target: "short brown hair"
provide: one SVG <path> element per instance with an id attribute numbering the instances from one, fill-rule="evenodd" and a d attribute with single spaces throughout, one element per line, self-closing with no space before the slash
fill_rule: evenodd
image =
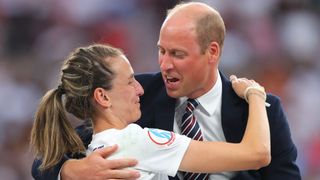
<path id="1" fill-rule="evenodd" d="M 196 33 L 201 52 L 202 53 L 204 53 L 208 46 L 212 41 L 216 41 L 219 45 L 221 49 L 223 46 L 225 35 L 226 30 L 224 22 L 219 12 L 212 7 L 202 3 L 196 3 L 198 4 L 202 4 L 208 7 L 209 11 L 204 12 L 199 16 L 201 17 L 196 17 L 195 24 Z M 171 9 L 170 8 L 167 12 L 167 18 L 176 12 L 180 9 L 191 4 L 195 4 L 195 2 L 181 2 Z"/>

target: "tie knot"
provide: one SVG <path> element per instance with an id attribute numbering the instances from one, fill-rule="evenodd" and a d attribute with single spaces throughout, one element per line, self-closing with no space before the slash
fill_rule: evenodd
<path id="1" fill-rule="evenodd" d="M 191 108 L 190 109 L 192 112 L 199 104 L 199 102 L 195 99 L 190 99 L 190 98 L 186 101 L 188 101 L 187 108 Z"/>

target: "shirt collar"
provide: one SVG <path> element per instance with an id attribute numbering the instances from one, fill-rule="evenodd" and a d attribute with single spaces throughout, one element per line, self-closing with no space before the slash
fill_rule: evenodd
<path id="1" fill-rule="evenodd" d="M 207 93 L 203 95 L 198 98 L 197 99 L 199 103 L 199 106 L 203 107 L 203 108 L 209 115 L 213 115 L 213 114 L 215 110 L 216 109 L 211 107 L 216 107 L 216 104 L 215 99 L 218 99 L 222 94 L 222 83 L 221 79 L 220 74 L 221 73 L 217 72 L 218 75 L 217 80 L 215 84 Z M 177 99 L 176 109 L 183 105 L 187 100 L 189 98 L 185 97 L 182 97 Z"/>

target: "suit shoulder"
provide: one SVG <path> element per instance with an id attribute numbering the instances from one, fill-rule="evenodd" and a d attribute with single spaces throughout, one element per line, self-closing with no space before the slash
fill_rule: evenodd
<path id="1" fill-rule="evenodd" d="M 267 93 L 267 97 L 266 102 L 268 102 L 268 103 L 277 105 L 277 106 L 281 104 L 281 98 L 278 96 L 271 93 Z"/>
<path id="2" fill-rule="evenodd" d="M 155 89 L 163 87 L 164 85 L 162 78 L 162 76 L 160 72 L 156 72 L 158 73 L 149 73 L 139 74 L 135 75 L 135 77 L 140 84 L 141 84 L 145 91 L 146 90 L 151 89 Z"/>
<path id="3" fill-rule="evenodd" d="M 136 74 L 135 77 L 138 81 L 149 81 L 162 80 L 162 77 L 160 72 L 156 72 L 154 73 L 146 73 Z"/>

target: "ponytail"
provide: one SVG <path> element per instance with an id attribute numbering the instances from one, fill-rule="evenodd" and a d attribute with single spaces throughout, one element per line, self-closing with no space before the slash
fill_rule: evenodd
<path id="1" fill-rule="evenodd" d="M 58 88 L 48 91 L 43 97 L 40 103 L 34 118 L 34 122 L 31 133 L 31 145 L 34 149 L 35 153 L 38 158 L 42 159 L 42 163 L 39 168 L 42 171 L 49 169 L 59 163 L 65 154 L 85 153 L 85 148 L 80 138 L 75 131 L 68 120 L 66 114 L 67 111 L 83 121 L 91 120 L 95 112 L 95 107 L 90 100 L 96 87 L 101 87 L 107 89 L 111 89 L 113 80 L 115 76 L 114 72 L 109 61 L 110 57 L 118 57 L 123 55 L 122 50 L 105 45 L 96 44 L 91 46 L 77 48 L 67 57 L 61 70 L 61 83 Z"/>
<path id="2" fill-rule="evenodd" d="M 80 138 L 68 120 L 66 115 L 62 101 L 62 96 L 64 92 L 59 88 L 48 91 L 42 98 L 34 118 L 34 123 L 31 132 L 31 139 L 30 143 L 34 148 L 35 153 L 37 157 L 42 159 L 42 163 L 39 168 L 41 172 L 50 168 L 54 166 L 62 160 L 64 154 L 69 153 L 80 153 L 85 151 L 85 148 Z"/>

